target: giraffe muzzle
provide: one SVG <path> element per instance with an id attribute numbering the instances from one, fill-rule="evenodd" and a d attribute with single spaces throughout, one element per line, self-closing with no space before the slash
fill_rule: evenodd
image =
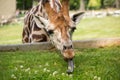
<path id="1" fill-rule="evenodd" d="M 64 44 L 62 53 L 65 60 L 73 59 L 74 55 L 75 55 L 74 52 L 72 45 L 68 46 L 65 46 Z"/>
<path id="2" fill-rule="evenodd" d="M 64 44 L 63 49 L 63 50 L 70 49 L 72 49 L 72 45 L 68 46 L 65 46 Z"/>

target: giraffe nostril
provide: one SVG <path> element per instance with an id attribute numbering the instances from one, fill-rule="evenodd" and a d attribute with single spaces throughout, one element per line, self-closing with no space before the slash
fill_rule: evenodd
<path id="1" fill-rule="evenodd" d="M 65 46 L 63 46 L 63 50 L 66 50 L 68 48 Z"/>
<path id="2" fill-rule="evenodd" d="M 63 50 L 70 49 L 72 49 L 72 45 L 68 46 L 65 46 L 64 44 L 63 49 Z"/>

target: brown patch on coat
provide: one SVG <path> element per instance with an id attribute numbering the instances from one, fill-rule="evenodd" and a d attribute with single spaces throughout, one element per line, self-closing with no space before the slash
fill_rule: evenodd
<path id="1" fill-rule="evenodd" d="M 36 31 L 38 31 L 42 29 L 38 27 L 36 23 L 34 23 L 34 27 L 33 30 Z"/>
<path id="2" fill-rule="evenodd" d="M 46 42 L 47 40 L 47 36 L 43 34 L 37 35 L 39 34 L 33 34 L 32 37 L 35 42 Z"/>

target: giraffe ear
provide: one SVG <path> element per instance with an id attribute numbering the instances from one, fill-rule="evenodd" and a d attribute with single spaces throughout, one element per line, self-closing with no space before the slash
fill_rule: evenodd
<path id="1" fill-rule="evenodd" d="M 85 12 L 80 12 L 73 14 L 71 17 L 71 19 L 76 23 L 74 24 L 78 24 L 82 18 L 84 13 Z"/>
<path id="2" fill-rule="evenodd" d="M 44 26 L 48 26 L 49 22 L 48 20 L 42 17 L 34 15 L 34 21 L 36 22 L 37 26 L 43 28 Z"/>

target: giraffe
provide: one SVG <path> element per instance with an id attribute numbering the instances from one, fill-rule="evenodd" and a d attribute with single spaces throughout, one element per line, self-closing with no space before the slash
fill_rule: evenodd
<path id="1" fill-rule="evenodd" d="M 81 18 L 83 14 L 83 12 L 80 12 L 76 13 L 71 17 L 70 18 L 69 11 L 69 0 L 61 0 L 63 1 L 57 0 L 40 0 L 38 5 L 32 8 L 31 10 L 26 13 L 24 20 L 24 24 L 22 36 L 22 42 L 24 43 L 28 43 L 45 42 L 50 41 L 59 51 L 60 49 L 61 54 L 62 54 L 64 59 L 68 62 L 68 68 L 67 73 L 72 73 L 73 71 L 73 65 L 74 67 L 73 61 L 74 55 L 75 57 L 74 49 L 72 41 L 72 35 L 75 29 L 76 29 L 76 25 L 78 21 L 80 21 Z"/>

